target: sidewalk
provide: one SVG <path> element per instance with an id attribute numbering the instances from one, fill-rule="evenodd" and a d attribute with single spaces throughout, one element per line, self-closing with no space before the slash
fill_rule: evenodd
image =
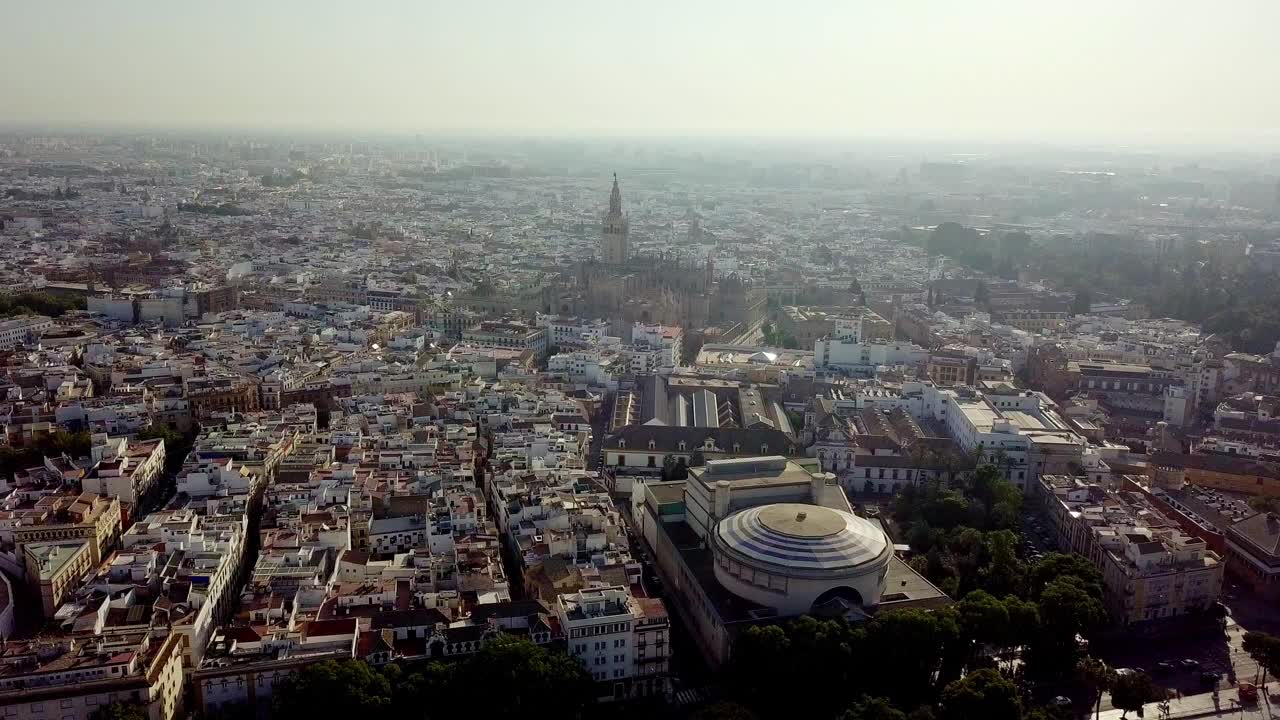
<path id="1" fill-rule="evenodd" d="M 1239 717 L 1251 720 L 1269 720 L 1280 715 L 1273 715 L 1280 707 L 1273 708 L 1267 696 L 1268 692 L 1280 692 L 1280 682 L 1270 682 L 1265 688 L 1259 687 L 1259 699 L 1255 705 L 1241 707 L 1237 702 L 1238 694 L 1236 688 L 1228 686 L 1219 690 L 1218 701 L 1216 705 L 1212 693 L 1184 696 L 1180 699 L 1169 699 L 1169 719 L 1174 720 L 1189 718 Z M 1143 720 L 1161 720 L 1158 703 L 1148 703 L 1143 709 Z M 1114 709 L 1101 712 L 1100 720 L 1120 720 L 1122 713 L 1120 709 Z M 1129 719 L 1135 719 L 1139 717 L 1136 711 L 1124 716 Z"/>

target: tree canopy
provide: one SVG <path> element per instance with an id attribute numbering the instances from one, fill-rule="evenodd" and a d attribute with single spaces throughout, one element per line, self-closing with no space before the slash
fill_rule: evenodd
<path id="1" fill-rule="evenodd" d="M 86 305 L 84 298 L 67 298 L 42 292 L 27 292 L 11 295 L 0 295 L 0 317 L 9 317 L 32 314 L 59 317 L 71 310 L 85 309 Z"/>
<path id="2" fill-rule="evenodd" d="M 941 717 L 945 720 L 970 720 L 977 717 L 986 720 L 1022 720 L 1022 705 L 1017 687 L 1008 679 L 995 670 L 983 668 L 947 685 L 941 693 Z"/>
<path id="3" fill-rule="evenodd" d="M 1242 648 L 1266 673 L 1270 673 L 1273 677 L 1280 677 L 1280 638 L 1261 632 L 1247 632 L 1242 639 Z"/>
<path id="4" fill-rule="evenodd" d="M 46 457 L 59 457 L 65 454 L 73 459 L 90 455 L 92 441 L 89 432 L 68 432 L 59 430 L 37 439 L 27 446 L 17 447 L 6 445 L 0 447 L 0 475 L 11 476 L 14 472 L 42 465 Z"/>
<path id="5" fill-rule="evenodd" d="M 361 660 L 325 661 L 306 666 L 279 686 L 272 697 L 273 717 L 307 719 L 319 717 L 420 717 L 439 718 L 454 717 L 470 708 L 473 698 L 483 697 L 495 717 L 548 717 L 564 713 L 574 717 L 594 696 L 593 678 L 578 661 L 561 652 L 552 651 L 515 636 L 502 635 L 487 642 L 479 652 L 455 664 L 433 662 L 409 674 L 393 663 L 378 671 Z"/>
<path id="6" fill-rule="evenodd" d="M 1126 713 L 1137 710 L 1147 703 L 1159 699 L 1162 693 L 1149 676 L 1141 672 L 1131 672 L 1114 676 L 1110 682 L 1111 700 L 1113 705 Z"/>

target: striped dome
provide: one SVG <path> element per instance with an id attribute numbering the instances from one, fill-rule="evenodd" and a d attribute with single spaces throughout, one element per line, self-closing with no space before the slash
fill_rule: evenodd
<path id="1" fill-rule="evenodd" d="M 718 523 L 716 533 L 720 546 L 734 555 L 758 563 L 800 570 L 832 571 L 852 569 L 882 558 L 889 544 L 886 535 L 878 526 L 851 513 L 818 506 L 801 504 L 773 504 L 750 508 L 731 515 Z"/>

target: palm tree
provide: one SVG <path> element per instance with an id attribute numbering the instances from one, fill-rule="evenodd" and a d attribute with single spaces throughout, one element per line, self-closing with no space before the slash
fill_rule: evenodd
<path id="1" fill-rule="evenodd" d="M 990 456 L 990 464 L 996 466 L 1003 478 L 1008 479 L 1008 470 L 1011 462 L 1006 452 L 1002 449 L 996 449 Z"/>
<path id="2" fill-rule="evenodd" d="M 907 455 L 917 472 L 917 482 L 920 478 L 919 473 L 923 471 L 928 456 L 932 453 L 932 449 L 927 447 L 921 441 L 917 440 L 907 447 Z"/>

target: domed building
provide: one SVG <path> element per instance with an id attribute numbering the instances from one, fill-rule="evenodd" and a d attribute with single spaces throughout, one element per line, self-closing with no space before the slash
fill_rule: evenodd
<path id="1" fill-rule="evenodd" d="M 775 609 L 781 616 L 809 613 L 831 601 L 841 599 L 856 608 L 876 606 L 884 590 L 893 547 L 880 527 L 847 511 L 796 503 L 777 503 L 742 510 L 718 522 L 713 537 L 716 562 L 714 576 L 725 589 L 738 596 Z"/>
<path id="2" fill-rule="evenodd" d="M 708 662 L 715 667 L 728 660 L 735 635 L 751 625 L 809 613 L 860 620 L 884 608 L 939 608 L 951 600 L 897 557 L 892 542 L 878 523 L 855 515 L 834 474 L 822 472 L 817 460 L 791 460 L 777 455 L 707 461 L 703 467 L 690 468 L 688 480 L 645 483 L 643 504 L 635 509 L 641 533 L 653 552 L 656 569 L 668 592 L 666 599 L 678 611 Z"/>

